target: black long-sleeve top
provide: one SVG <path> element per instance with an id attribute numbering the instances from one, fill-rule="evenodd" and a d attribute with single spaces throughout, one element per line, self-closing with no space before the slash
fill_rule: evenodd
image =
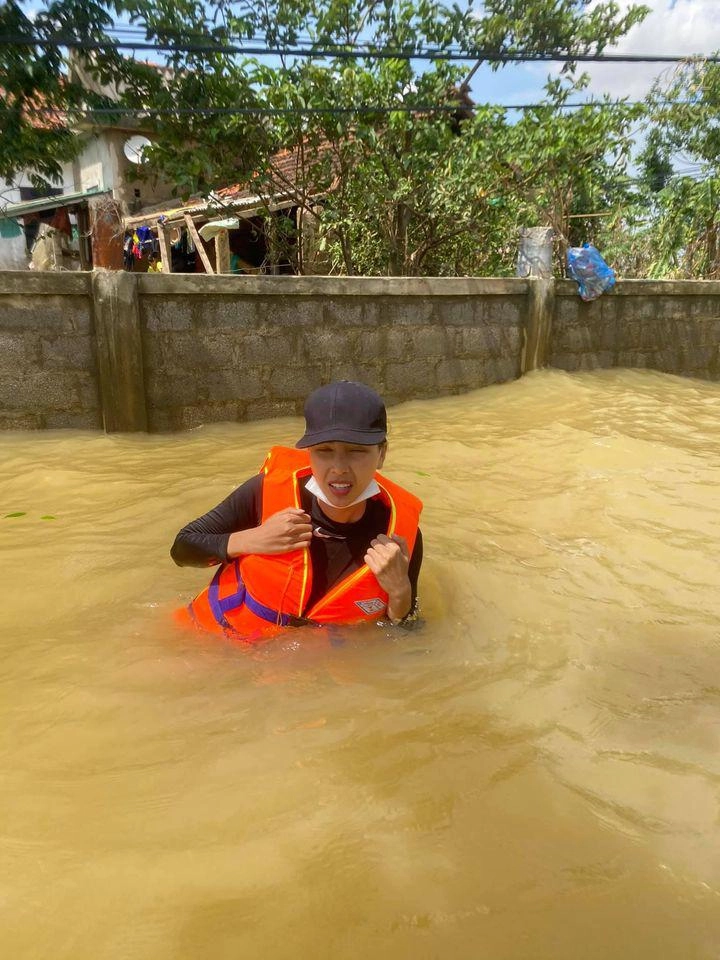
<path id="1" fill-rule="evenodd" d="M 363 565 L 365 555 L 372 539 L 387 530 L 390 511 L 380 498 L 369 498 L 363 518 L 353 523 L 339 523 L 328 518 L 322 511 L 315 496 L 305 489 L 306 480 L 301 482 L 301 506 L 310 517 L 314 534 L 309 547 L 313 573 L 312 590 L 306 606 L 308 610 L 336 584 Z M 263 474 L 257 474 L 241 485 L 212 510 L 183 527 L 178 534 L 171 549 L 171 557 L 179 566 L 212 566 L 229 560 L 227 552 L 230 533 L 259 526 L 262 518 Z M 418 531 L 408 570 L 412 594 L 412 611 L 416 607 L 417 585 L 423 554 L 422 534 Z"/>

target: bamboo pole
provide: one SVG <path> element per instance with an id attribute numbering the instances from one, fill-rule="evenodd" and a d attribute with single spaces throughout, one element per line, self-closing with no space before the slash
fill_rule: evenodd
<path id="1" fill-rule="evenodd" d="M 172 273 L 172 258 L 167 227 L 163 223 L 158 223 L 157 227 L 159 244 L 162 264 L 162 273 Z"/>
<path id="2" fill-rule="evenodd" d="M 230 259 L 229 236 L 227 230 L 221 228 L 215 237 L 216 269 L 217 274 L 225 274 L 230 273 Z"/>
<path id="3" fill-rule="evenodd" d="M 185 214 L 184 218 L 189 232 L 193 240 L 197 250 L 205 267 L 206 272 L 211 275 L 215 273 L 200 236 L 190 214 Z"/>

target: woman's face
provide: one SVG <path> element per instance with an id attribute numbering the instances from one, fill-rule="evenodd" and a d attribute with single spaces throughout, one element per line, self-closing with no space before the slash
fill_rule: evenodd
<path id="1" fill-rule="evenodd" d="M 363 492 L 373 478 L 374 474 L 383 464 L 386 452 L 386 444 L 364 445 L 338 441 L 318 444 L 308 448 L 312 473 L 330 504 L 341 508 L 350 504 Z"/>

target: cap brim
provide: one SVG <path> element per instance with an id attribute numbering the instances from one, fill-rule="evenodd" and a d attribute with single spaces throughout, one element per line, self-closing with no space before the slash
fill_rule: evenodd
<path id="1" fill-rule="evenodd" d="M 383 443 L 386 439 L 386 432 L 381 430 L 363 431 L 356 431 L 339 428 L 335 428 L 313 433 L 307 433 L 296 443 L 296 447 L 301 449 L 327 442 L 343 442 L 364 445 L 371 445 Z"/>

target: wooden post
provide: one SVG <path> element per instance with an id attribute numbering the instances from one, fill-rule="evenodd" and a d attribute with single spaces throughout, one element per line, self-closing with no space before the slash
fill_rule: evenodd
<path id="1" fill-rule="evenodd" d="M 76 213 L 78 232 L 78 238 L 81 270 L 86 271 L 92 269 L 92 260 L 89 254 L 89 219 L 86 205 L 76 208 Z"/>
<path id="2" fill-rule="evenodd" d="M 189 232 L 193 240 L 207 273 L 211 275 L 215 273 L 202 241 L 190 214 L 185 214 L 184 217 Z"/>
<path id="3" fill-rule="evenodd" d="M 51 235 L 52 245 L 53 270 L 58 271 L 63 270 L 63 262 L 62 239 L 60 232 L 54 229 Z"/>
<path id="4" fill-rule="evenodd" d="M 272 276 L 280 273 L 277 261 L 277 226 L 275 217 L 272 211 L 264 220 L 265 235 L 266 243 L 266 260 L 269 265 L 269 272 Z"/>
<path id="5" fill-rule="evenodd" d="M 230 273 L 230 258 L 229 235 L 227 230 L 221 228 L 215 237 L 216 269 L 216 273 L 221 274 L 225 274 Z"/>
<path id="6" fill-rule="evenodd" d="M 172 273 L 172 267 L 171 246 L 169 240 L 167 227 L 162 223 L 158 223 L 157 227 L 158 233 L 158 237 L 163 273 Z"/>

